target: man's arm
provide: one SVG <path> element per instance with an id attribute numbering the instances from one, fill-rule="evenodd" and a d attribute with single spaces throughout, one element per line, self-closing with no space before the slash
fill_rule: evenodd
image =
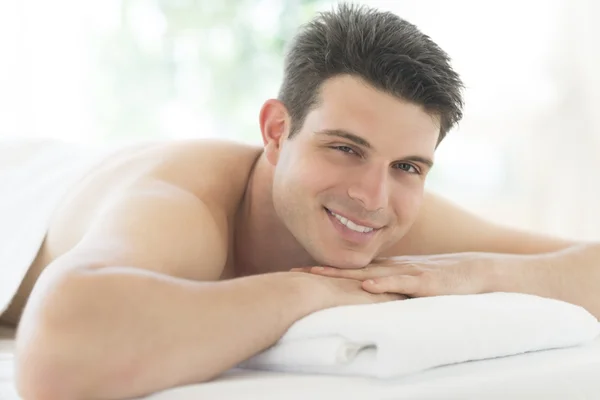
<path id="1" fill-rule="evenodd" d="M 113 399 L 134 397 L 176 385 L 207 380 L 273 343 L 295 320 L 323 306 L 318 290 L 313 297 L 306 289 L 306 278 L 290 274 L 276 274 L 218 282 L 226 257 L 226 221 L 191 194 L 160 181 L 148 181 L 137 185 L 119 195 L 98 217 L 78 246 L 49 266 L 40 278 L 24 311 L 18 330 L 16 342 L 16 382 L 21 395 L 27 399 Z"/>
<path id="2" fill-rule="evenodd" d="M 487 291 L 494 292 L 513 292 L 534 294 L 544 297 L 553 298 L 582 306 L 600 320 L 600 243 L 579 243 L 560 250 L 541 254 L 525 255 L 506 258 L 494 257 L 490 253 L 490 266 L 493 270 L 492 279 L 489 280 Z"/>
<path id="3" fill-rule="evenodd" d="M 472 213 L 433 193 L 428 193 L 418 219 L 405 239 L 387 253 L 387 257 L 419 255 L 442 255 L 431 259 L 431 264 L 437 264 L 442 268 L 452 265 L 457 267 L 457 271 L 466 271 L 471 265 L 473 274 L 486 269 L 492 272 L 479 274 L 485 277 L 483 287 L 477 286 L 477 290 L 528 293 L 563 300 L 584 307 L 600 319 L 600 242 L 582 242 L 519 230 L 493 223 Z M 468 284 L 480 281 L 476 278 L 466 280 L 458 277 Z M 454 280 L 445 278 L 449 283 Z M 415 265 L 420 265 L 416 259 Z"/>
<path id="4" fill-rule="evenodd" d="M 479 216 L 432 192 L 427 192 L 419 214 L 414 224 L 402 240 L 386 252 L 385 256 L 412 255 L 443 254 L 462 252 L 480 252 L 522 254 L 535 254 L 560 250 L 579 243 L 578 242 L 539 233 L 534 233 L 497 224 Z"/>
<path id="5" fill-rule="evenodd" d="M 206 381 L 220 374 L 245 359 L 275 343 L 292 323 L 303 316 L 321 308 L 318 298 L 310 296 L 309 282 L 287 273 L 263 275 L 220 282 L 196 282 L 149 272 L 133 267 L 108 267 L 102 270 L 88 274 L 84 271 L 62 276 L 46 277 L 46 287 L 39 290 L 24 319 L 17 338 L 16 381 L 19 392 L 25 399 L 123 399 L 141 396 L 175 386 Z"/>

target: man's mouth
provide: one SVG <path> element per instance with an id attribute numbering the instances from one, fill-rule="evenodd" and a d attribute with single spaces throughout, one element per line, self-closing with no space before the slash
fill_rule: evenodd
<path id="1" fill-rule="evenodd" d="M 349 219 L 330 210 L 324 207 L 327 213 L 334 217 L 343 225 L 349 229 L 356 232 L 361 233 L 368 233 L 372 232 L 378 228 L 372 226 L 368 226 L 362 225 Z"/>

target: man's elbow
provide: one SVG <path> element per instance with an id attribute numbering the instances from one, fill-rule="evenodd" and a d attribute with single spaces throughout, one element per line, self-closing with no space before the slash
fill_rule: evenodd
<path id="1" fill-rule="evenodd" d="M 79 389 L 74 381 L 80 374 L 72 368 L 67 368 L 64 364 L 69 356 L 58 347 L 54 346 L 51 340 L 47 337 L 42 328 L 35 331 L 35 338 L 17 340 L 17 350 L 15 354 L 14 368 L 15 372 L 14 381 L 18 394 L 25 400 L 45 400 L 78 399 Z"/>
<path id="2" fill-rule="evenodd" d="M 68 276 L 61 276 L 50 285 L 44 285 L 35 289 L 32 297 L 26 306 L 18 326 L 15 343 L 15 359 L 14 364 L 16 388 L 22 399 L 29 400 L 79 399 L 90 397 L 83 391 L 93 369 L 86 358 L 86 352 L 82 345 L 81 336 L 82 324 L 78 321 L 79 307 L 65 307 L 65 303 L 79 304 L 73 297 L 73 279 Z"/>

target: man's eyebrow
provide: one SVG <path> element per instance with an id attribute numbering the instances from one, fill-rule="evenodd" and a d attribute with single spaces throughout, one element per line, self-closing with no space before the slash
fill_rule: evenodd
<path id="1" fill-rule="evenodd" d="M 321 134 L 340 137 L 347 139 L 357 144 L 366 148 L 371 149 L 372 147 L 368 141 L 361 137 L 357 135 L 347 131 L 339 129 L 324 129 L 316 132 L 317 134 Z"/>
<path id="2" fill-rule="evenodd" d="M 363 138 L 357 135 L 347 131 L 340 129 L 324 129 L 316 132 L 318 134 L 322 134 L 332 136 L 342 137 L 366 148 L 371 149 L 373 148 L 369 142 Z M 398 161 L 409 161 L 418 162 L 426 165 L 431 169 L 434 163 L 432 159 L 416 155 L 411 156 L 407 156 Z"/>
<path id="3" fill-rule="evenodd" d="M 428 168 L 432 168 L 434 163 L 430 158 L 423 157 L 419 156 L 409 156 L 404 158 L 400 161 L 410 161 L 422 163 L 428 166 Z"/>

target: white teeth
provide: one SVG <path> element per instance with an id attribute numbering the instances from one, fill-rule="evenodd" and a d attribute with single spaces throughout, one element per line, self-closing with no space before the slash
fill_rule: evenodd
<path id="1" fill-rule="evenodd" d="M 364 233 L 368 233 L 374 230 L 373 229 L 373 228 L 359 225 L 343 217 L 332 212 L 330 213 L 344 225 L 350 229 L 359 232 Z"/>

